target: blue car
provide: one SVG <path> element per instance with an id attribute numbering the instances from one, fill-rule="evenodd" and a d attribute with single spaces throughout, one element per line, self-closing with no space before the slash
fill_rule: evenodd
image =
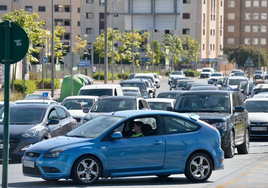
<path id="1" fill-rule="evenodd" d="M 198 120 L 198 116 L 184 115 L 172 112 L 152 110 L 141 110 L 139 111 L 131 110 L 115 112 L 99 116 L 78 127 L 65 135 L 37 143 L 26 150 L 22 160 L 23 175 L 28 176 L 42 178 L 46 180 L 72 179 L 77 184 L 89 185 L 97 182 L 99 178 L 155 175 L 159 177 L 167 177 L 173 174 L 184 174 L 190 181 L 197 182 L 204 182 L 210 177 L 213 170 L 224 169 L 224 153 L 221 147 L 221 142 L 220 135 L 217 129 L 210 125 L 202 121 Z M 133 130 L 137 130 L 133 125 L 139 122 L 142 132 L 139 137 L 133 137 Z"/>

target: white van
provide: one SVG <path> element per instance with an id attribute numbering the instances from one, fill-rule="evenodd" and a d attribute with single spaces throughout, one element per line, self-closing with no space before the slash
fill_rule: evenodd
<path id="1" fill-rule="evenodd" d="M 123 96 L 123 92 L 121 87 L 120 85 L 108 84 L 101 84 L 99 85 L 89 85 L 82 87 L 79 91 L 78 95 L 98 96 L 100 97 L 103 96 Z"/>
<path id="2" fill-rule="evenodd" d="M 200 74 L 200 78 L 210 78 L 211 74 L 214 73 L 214 69 L 212 68 L 203 68 Z"/>

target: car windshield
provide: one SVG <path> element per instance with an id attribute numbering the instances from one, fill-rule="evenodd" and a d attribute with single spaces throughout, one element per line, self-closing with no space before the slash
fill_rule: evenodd
<path id="1" fill-rule="evenodd" d="M 233 70 L 231 73 L 241 72 L 239 70 Z"/>
<path id="2" fill-rule="evenodd" d="M 130 74 L 128 78 L 129 79 L 131 79 L 135 77 L 135 74 Z"/>
<path id="3" fill-rule="evenodd" d="M 206 93 L 202 94 L 191 94 L 183 96 L 181 96 L 175 106 L 174 110 L 178 112 L 221 112 L 230 113 L 230 99 L 228 95 L 218 95 Z"/>
<path id="4" fill-rule="evenodd" d="M 255 71 L 254 75 L 255 74 L 262 74 L 262 71 Z"/>
<path id="5" fill-rule="evenodd" d="M 253 95 L 259 94 L 257 93 L 268 92 L 268 88 L 257 88 L 259 89 L 254 89 L 253 93 L 255 94 Z"/>
<path id="6" fill-rule="evenodd" d="M 246 104 L 246 108 L 248 112 L 268 112 L 268 101 L 246 101 L 245 106 Z"/>
<path id="7" fill-rule="evenodd" d="M 211 70 L 207 69 L 203 69 L 202 72 L 211 72 Z"/>
<path id="8" fill-rule="evenodd" d="M 234 73 L 234 76 L 244 76 L 244 73 L 242 72 L 238 72 Z"/>
<path id="9" fill-rule="evenodd" d="M 147 88 L 145 84 L 146 83 L 121 83 L 121 85 L 120 83 L 121 87 L 139 87 L 140 90 L 143 94 L 145 92 L 146 94 L 146 90 Z"/>
<path id="10" fill-rule="evenodd" d="M 91 138 L 95 138 L 101 135 L 116 124 L 124 119 L 124 117 L 112 116 L 101 115 L 91 120 L 84 124 L 69 132 L 66 136 L 71 137 L 78 137 Z"/>
<path id="11" fill-rule="evenodd" d="M 26 106 L 22 108 L 10 108 L 10 125 L 25 124 L 38 124 L 42 122 L 43 121 L 46 110 L 45 108 L 29 108 L 29 106 Z M 3 124 L 4 116 L 4 109 L 1 109 L 0 112 L 0 124 Z"/>
<path id="12" fill-rule="evenodd" d="M 247 80 L 237 79 L 230 79 L 229 81 L 229 85 L 237 85 L 237 86 L 241 83 L 239 82 L 245 81 Z"/>
<path id="13" fill-rule="evenodd" d="M 101 100 L 97 101 L 94 106 L 92 107 L 91 112 L 111 112 L 118 111 L 129 110 L 133 110 L 137 109 L 136 106 L 136 101 L 132 99 L 117 99 L 119 100 L 111 99 L 105 99 Z"/>
<path id="14" fill-rule="evenodd" d="M 189 81 L 180 81 L 177 83 L 177 87 L 185 87 Z"/>
<path id="15" fill-rule="evenodd" d="M 67 99 L 63 101 L 61 105 L 66 107 L 69 110 L 80 110 L 84 108 L 91 108 L 94 103 L 94 99 Z"/>
<path id="16" fill-rule="evenodd" d="M 217 73 L 216 75 L 215 73 L 210 76 L 215 77 L 222 77 L 222 74 Z"/>
<path id="17" fill-rule="evenodd" d="M 171 106 L 171 104 L 166 102 L 148 102 L 151 109 L 154 110 L 167 110 L 167 107 L 170 106 Z"/>
<path id="18" fill-rule="evenodd" d="M 159 98 L 164 98 L 177 99 L 180 95 L 182 93 L 161 93 L 156 97 Z"/>
<path id="19" fill-rule="evenodd" d="M 181 71 L 174 71 L 170 74 L 173 75 L 183 75 Z"/>
<path id="20" fill-rule="evenodd" d="M 96 96 L 105 96 L 103 95 L 113 96 L 113 90 L 111 89 L 84 89 L 80 91 L 79 94 L 80 95 Z"/>
<path id="21" fill-rule="evenodd" d="M 149 76 L 135 76 L 135 78 L 144 79 L 150 79 L 153 83 L 154 81 L 153 77 Z"/>
<path id="22" fill-rule="evenodd" d="M 153 77 L 157 79 L 158 78 L 156 74 L 152 75 L 155 76 Z"/>

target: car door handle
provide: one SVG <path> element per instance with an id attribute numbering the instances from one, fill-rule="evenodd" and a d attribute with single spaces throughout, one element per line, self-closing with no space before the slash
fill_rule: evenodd
<path id="1" fill-rule="evenodd" d="M 162 141 L 157 141 L 153 142 L 153 145 L 158 145 L 162 144 Z"/>

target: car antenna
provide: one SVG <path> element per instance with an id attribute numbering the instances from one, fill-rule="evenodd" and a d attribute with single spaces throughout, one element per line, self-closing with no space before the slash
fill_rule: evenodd
<path id="1" fill-rule="evenodd" d="M 113 114 L 117 111 L 114 111 L 112 115 L 115 115 Z"/>

